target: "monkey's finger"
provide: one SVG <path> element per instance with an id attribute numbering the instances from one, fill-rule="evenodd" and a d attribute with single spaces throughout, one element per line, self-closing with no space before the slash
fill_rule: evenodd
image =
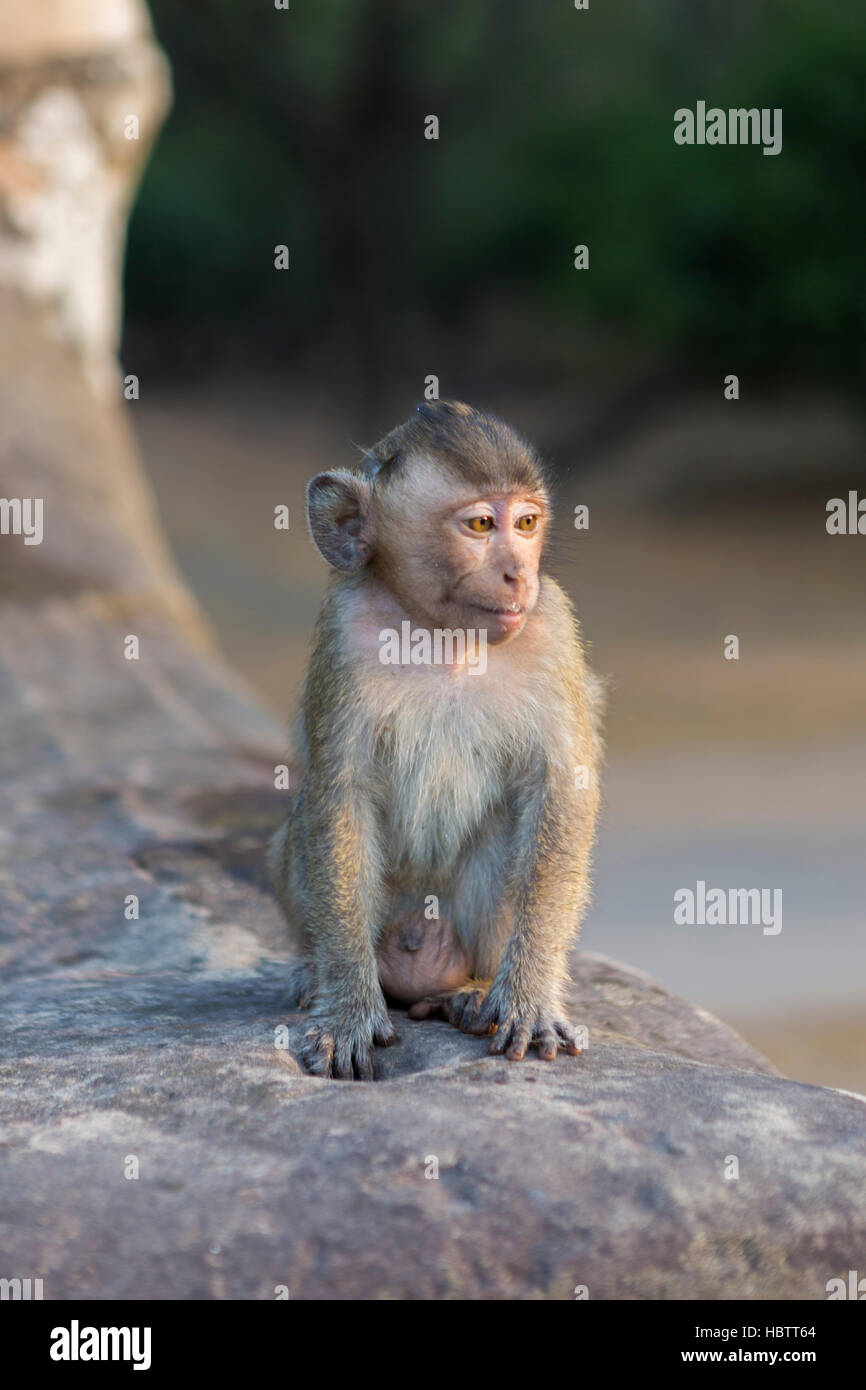
<path id="1" fill-rule="evenodd" d="M 356 1053 L 355 1062 L 355 1079 L 365 1081 L 374 1081 L 373 1063 L 370 1054 L 365 1049 Z"/>
<path id="2" fill-rule="evenodd" d="M 496 1033 L 489 1046 L 489 1052 L 495 1055 L 500 1055 L 504 1053 L 513 1060 L 520 1060 L 512 1056 L 512 1049 L 520 1031 L 520 1024 L 516 1021 L 501 1021 L 498 1026 Z M 528 1026 L 525 1030 L 527 1044 L 530 1034 Z"/>
<path id="3" fill-rule="evenodd" d="M 330 1078 L 332 1074 L 332 1059 L 324 1052 L 304 1052 L 303 1059 L 307 1070 L 313 1075 L 324 1078 Z"/>
<path id="4" fill-rule="evenodd" d="M 475 1018 L 462 1030 L 473 1036 L 487 1036 L 494 1035 L 500 1030 L 500 1026 L 495 1022 L 487 1023 Z"/>
<path id="5" fill-rule="evenodd" d="M 536 1044 L 539 1057 L 543 1060 L 552 1061 L 556 1058 L 558 1047 L 558 1040 L 552 1026 L 543 1025 L 540 1031 L 533 1040 Z"/>
<path id="6" fill-rule="evenodd" d="M 571 1026 L 563 1023 L 558 1022 L 554 1025 L 559 1036 L 559 1050 L 564 1052 L 568 1055 L 576 1056 L 581 1054 L 582 1050 L 577 1043 L 574 1031 Z"/>
<path id="7" fill-rule="evenodd" d="M 506 1057 L 510 1060 L 521 1060 L 525 1057 L 527 1049 L 530 1043 L 532 1034 L 531 1026 L 526 1023 L 519 1023 L 514 1028 L 512 1041 L 506 1052 Z"/>
<path id="8" fill-rule="evenodd" d="M 381 1025 L 374 1033 L 374 1042 L 378 1045 L 385 1047 L 390 1047 L 399 1041 L 399 1037 L 389 1019 L 385 1024 Z"/>
<path id="9" fill-rule="evenodd" d="M 478 1009 L 467 1030 L 475 1035 L 483 1036 L 497 1031 L 505 1037 L 509 1030 L 507 1023 L 498 1017 L 494 1006 L 490 1005 L 488 1001 Z"/>
<path id="10" fill-rule="evenodd" d="M 332 1068 L 335 1044 L 333 1036 L 318 1029 L 312 1029 L 307 1032 L 302 1050 L 302 1058 L 309 1071 L 315 1075 L 329 1077 L 332 1073 Z"/>
<path id="11" fill-rule="evenodd" d="M 337 1079 L 350 1080 L 355 1079 L 355 1060 L 354 1051 L 351 1040 L 341 1038 L 337 1043 L 333 1064 L 333 1074 Z"/>

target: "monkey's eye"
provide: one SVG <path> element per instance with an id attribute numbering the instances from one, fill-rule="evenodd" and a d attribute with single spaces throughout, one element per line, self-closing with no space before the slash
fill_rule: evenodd
<path id="1" fill-rule="evenodd" d="M 525 514 L 516 519 L 516 528 L 523 533 L 529 533 L 533 531 L 537 528 L 538 520 L 537 514 Z"/>
<path id="2" fill-rule="evenodd" d="M 487 533 L 493 529 L 493 518 L 487 515 L 466 518 L 465 523 L 470 530 L 477 534 Z"/>

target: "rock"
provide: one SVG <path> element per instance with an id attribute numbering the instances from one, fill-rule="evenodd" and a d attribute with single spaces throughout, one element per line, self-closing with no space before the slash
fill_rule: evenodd
<path id="1" fill-rule="evenodd" d="M 403 1041 L 379 1056 L 383 1080 L 371 1085 L 322 1081 L 303 1074 L 291 1051 L 275 1046 L 276 1030 L 287 1023 L 294 1048 L 304 1023 L 284 1010 L 282 968 L 158 969 L 132 974 L 79 965 L 20 981 L 4 1008 L 0 1243 L 8 1269 L 44 1278 L 48 1298 L 271 1298 L 281 1284 L 296 1298 L 570 1298 L 579 1284 L 594 1298 L 823 1298 L 826 1280 L 849 1268 L 863 1242 L 863 1101 L 726 1064 L 727 1031 L 715 1024 L 719 1063 L 707 1063 L 591 1034 L 581 1058 L 508 1065 L 443 1023 L 398 1023 Z M 637 1008 L 662 1006 L 629 971 L 590 961 Z M 682 1047 L 687 1006 L 671 1000 L 676 1046 Z M 725 1181 L 732 1155 L 739 1161 L 739 1179 Z"/>

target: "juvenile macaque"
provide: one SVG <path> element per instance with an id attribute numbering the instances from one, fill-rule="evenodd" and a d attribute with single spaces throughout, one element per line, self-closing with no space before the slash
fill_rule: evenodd
<path id="1" fill-rule="evenodd" d="M 558 584 L 538 571 L 550 522 L 549 493 L 534 450 L 503 422 L 462 404 L 431 401 L 364 455 L 356 468 L 322 473 L 307 486 L 307 521 L 314 541 L 335 572 L 320 616 L 295 735 L 303 776 L 291 816 L 270 845 L 270 865 L 276 891 L 304 957 L 294 975 L 295 1001 L 313 1010 L 303 1056 L 310 1070 L 322 1076 L 372 1078 L 372 1047 L 395 1041 L 385 996 L 408 1005 L 411 1019 L 440 1013 L 467 1033 L 493 1034 L 490 1051 L 518 1061 L 533 1044 L 544 1059 L 579 1051 L 562 1003 L 568 953 L 588 902 L 590 855 L 598 802 L 598 684 L 587 670 L 571 605 Z"/>

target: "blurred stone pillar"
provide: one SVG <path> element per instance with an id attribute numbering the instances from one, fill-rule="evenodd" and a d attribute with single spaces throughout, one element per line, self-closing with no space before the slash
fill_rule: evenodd
<path id="1" fill-rule="evenodd" d="M 101 595 L 121 623 L 123 612 L 160 611 L 182 625 L 187 641 L 199 647 L 208 643 L 202 619 L 168 555 L 130 429 L 116 356 L 121 318 L 121 277 L 128 213 L 145 159 L 171 101 L 168 65 L 154 38 L 145 4 L 131 0 L 0 0 L 0 496 L 6 499 L 40 499 L 45 512 L 42 544 L 25 546 L 17 535 L 0 535 L 0 598 L 7 600 Z"/>
<path id="2" fill-rule="evenodd" d="M 274 806 L 273 767 L 282 732 L 216 656 L 205 622 L 169 555 L 136 447 L 116 360 L 125 223 L 144 158 L 169 102 L 169 77 L 143 5 L 130 0 L 0 0 L 0 967 L 19 974 L 76 967 L 82 959 L 110 973 L 156 968 L 155 934 L 163 933 L 172 961 L 197 959 L 191 940 L 204 918 L 220 932 L 236 930 L 231 878 L 212 857 L 213 823 L 243 805 L 240 821 L 275 824 L 285 805 Z M 269 922 L 274 947 L 285 938 L 276 904 L 251 893 L 250 920 Z M 214 908 L 190 914 L 184 895 L 199 894 L 208 865 L 214 874 Z M 143 937 L 138 944 L 122 907 L 128 893 L 141 896 Z M 39 537 L 18 524 L 25 509 L 40 508 Z M 260 875 L 261 845 L 247 853 Z M 137 119 L 139 139 L 128 139 L 130 116 Z M 239 953 L 255 951 L 244 932 Z"/>
<path id="3" fill-rule="evenodd" d="M 47 311 L 53 330 L 76 350 L 93 389 L 107 397 L 116 389 L 116 354 L 120 322 L 120 282 L 128 212 L 143 163 L 171 101 L 168 65 L 155 42 L 146 8 L 139 0 L 0 0 L 0 283 L 11 286 Z"/>

